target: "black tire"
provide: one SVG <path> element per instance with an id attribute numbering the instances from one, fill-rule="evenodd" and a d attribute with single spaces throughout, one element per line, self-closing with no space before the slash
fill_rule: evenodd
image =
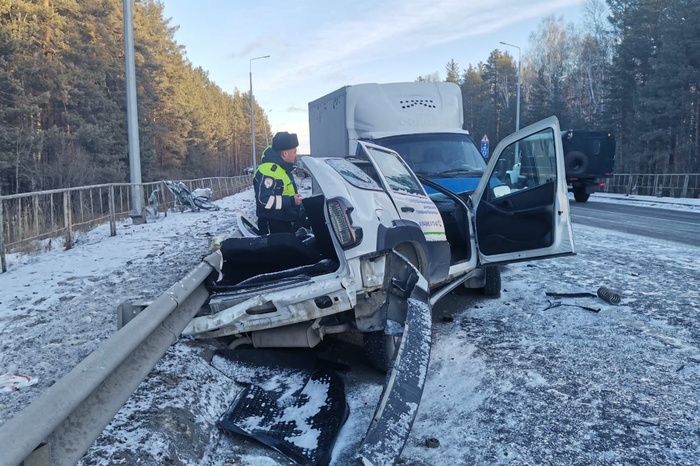
<path id="1" fill-rule="evenodd" d="M 587 174 L 588 163 L 588 159 L 587 155 L 582 152 L 578 151 L 573 151 L 565 154 L 565 168 L 567 177 L 572 176 L 581 176 Z"/>
<path id="2" fill-rule="evenodd" d="M 484 268 L 485 280 L 485 284 L 481 291 L 484 296 L 491 298 L 496 298 L 500 297 L 502 284 L 500 269 L 498 266 L 489 266 Z"/>
<path id="3" fill-rule="evenodd" d="M 387 335 L 382 331 L 377 332 L 371 332 L 363 333 L 364 352 L 371 366 L 383 372 L 387 372 L 390 368 L 393 361 L 400 342 L 400 335 Z"/>
<path id="4" fill-rule="evenodd" d="M 577 202 L 583 203 L 587 201 L 590 197 L 590 193 L 586 191 L 585 187 L 581 188 L 576 188 L 573 190 L 574 198 Z"/>
<path id="5" fill-rule="evenodd" d="M 408 260 L 418 271 L 422 273 L 418 256 L 417 252 L 415 248 L 412 244 L 406 243 L 400 243 L 394 247 L 394 250 L 408 259 Z"/>

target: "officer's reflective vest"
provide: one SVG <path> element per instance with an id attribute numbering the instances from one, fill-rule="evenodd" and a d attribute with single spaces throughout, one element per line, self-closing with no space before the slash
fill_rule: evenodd
<path id="1" fill-rule="evenodd" d="M 283 182 L 284 188 L 282 194 L 284 196 L 294 196 L 296 193 L 295 186 L 287 172 L 279 165 L 273 162 L 263 162 L 258 169 L 262 176 L 261 183 L 263 182 L 265 176 L 267 176 Z"/>

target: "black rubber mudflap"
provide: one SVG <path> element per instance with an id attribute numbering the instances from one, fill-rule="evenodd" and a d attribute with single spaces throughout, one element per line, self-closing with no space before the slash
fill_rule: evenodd
<path id="1" fill-rule="evenodd" d="M 234 433 L 251 437 L 283 454 L 299 465 L 307 466 L 320 466 L 328 464 L 337 435 L 348 416 L 348 410 L 342 378 L 332 371 L 318 370 L 312 373 L 293 395 L 267 390 L 258 385 L 250 384 L 240 392 L 228 410 L 219 420 L 219 426 Z"/>
<path id="2" fill-rule="evenodd" d="M 431 308 L 429 302 L 429 296 L 426 290 L 417 285 L 408 300 L 407 318 L 404 330 L 393 366 L 389 371 L 382 395 L 367 433 L 360 447 L 360 459 L 364 465 L 382 466 L 395 464 L 407 440 L 419 406 L 428 368 L 431 343 Z"/>

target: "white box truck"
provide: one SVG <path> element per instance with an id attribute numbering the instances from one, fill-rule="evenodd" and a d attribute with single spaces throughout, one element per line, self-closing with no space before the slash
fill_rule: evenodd
<path id="1" fill-rule="evenodd" d="M 416 174 L 433 181 L 455 193 L 469 193 L 475 190 L 486 167 L 485 161 L 468 132 L 463 129 L 463 110 L 461 90 L 458 85 L 448 82 L 405 82 L 401 83 L 370 83 L 345 86 L 309 103 L 310 150 L 312 156 L 346 156 L 355 154 L 358 140 L 369 141 L 392 149 L 399 153 Z M 432 188 L 426 187 L 427 192 L 433 197 L 437 194 Z"/>
<path id="2" fill-rule="evenodd" d="M 406 82 L 402 83 L 370 83 L 345 86 L 309 103 L 310 150 L 313 157 L 355 157 L 359 141 L 367 141 L 395 150 L 419 177 L 429 195 L 440 211 L 451 248 L 451 264 L 467 261 L 472 257 L 470 232 L 465 229 L 463 219 L 468 217 L 468 196 L 477 188 L 486 169 L 486 162 L 467 131 L 463 129 L 462 93 L 458 85 L 448 82 Z M 501 287 L 500 270 L 496 267 L 488 267 L 477 272 L 465 286 L 480 289 L 488 296 L 499 296 Z"/>

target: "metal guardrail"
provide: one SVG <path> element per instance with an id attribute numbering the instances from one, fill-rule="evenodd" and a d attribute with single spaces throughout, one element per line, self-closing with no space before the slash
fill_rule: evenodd
<path id="1" fill-rule="evenodd" d="M 616 174 L 609 178 L 600 181 L 606 184 L 599 191 L 604 192 L 620 194 L 681 198 L 700 198 L 700 174 Z"/>
<path id="2" fill-rule="evenodd" d="M 175 342 L 187 324 L 205 302 L 209 294 L 203 283 L 218 261 L 218 254 L 214 253 L 204 258 L 203 262 L 138 314 L 129 322 L 26 408 L 0 427 L 0 466 L 60 466 L 76 464 L 164 354 L 169 346 Z"/>
<path id="3" fill-rule="evenodd" d="M 73 247 L 75 230 L 88 230 L 100 224 L 110 223 L 110 236 L 116 235 L 116 221 L 130 216 L 131 200 L 131 183 L 118 183 L 0 196 L 0 271 L 7 272 L 6 253 L 37 250 L 53 246 L 45 240 L 61 238 L 66 249 Z M 250 176 L 239 176 L 227 178 L 207 178 L 183 181 L 190 191 L 200 187 L 212 188 L 213 199 L 219 199 L 233 194 L 250 185 Z M 157 196 L 159 208 L 167 215 L 167 208 L 175 206 L 175 196 L 164 186 L 163 182 L 141 183 L 142 198 L 147 199 L 158 187 Z"/>

